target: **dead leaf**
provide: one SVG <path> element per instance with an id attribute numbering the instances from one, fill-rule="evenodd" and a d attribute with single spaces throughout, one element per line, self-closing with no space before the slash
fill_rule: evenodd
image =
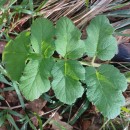
<path id="1" fill-rule="evenodd" d="M 84 120 L 82 123 L 82 130 L 88 130 L 88 129 L 91 125 L 91 121 L 89 120 Z"/>
<path id="2" fill-rule="evenodd" d="M 47 101 L 43 101 L 45 100 L 38 98 L 40 99 L 37 99 L 31 102 L 30 101 L 26 107 L 28 109 L 29 109 L 34 112 L 38 114 L 40 114 L 43 107 L 46 105 Z"/>
<path id="3" fill-rule="evenodd" d="M 10 103 L 14 104 L 14 105 L 18 103 L 19 99 L 18 101 L 17 93 L 14 91 L 9 91 L 5 93 L 5 98 L 8 103 Z"/>
<path id="4" fill-rule="evenodd" d="M 2 53 L 6 44 L 6 42 L 0 41 L 0 55 Z"/>
<path id="5" fill-rule="evenodd" d="M 52 125 L 52 129 L 57 130 L 63 130 L 61 129 L 68 130 L 73 130 L 73 127 L 72 126 L 65 122 L 61 121 L 62 118 L 57 112 L 54 117 L 51 119 L 50 124 Z"/>
<path id="6" fill-rule="evenodd" d="M 36 116 L 35 115 L 32 119 L 31 117 L 31 120 L 35 127 L 36 125 L 36 128 L 39 124 L 38 125 L 38 120 Z"/>
<path id="7" fill-rule="evenodd" d="M 2 126 L 1 128 L 0 126 L 0 130 L 6 130 L 8 129 L 4 126 Z"/>
<path id="8" fill-rule="evenodd" d="M 92 120 L 91 125 L 87 130 L 99 130 L 101 127 L 103 123 L 101 118 L 99 117 L 102 115 L 97 115 L 93 116 L 91 120 Z"/>
<path id="9" fill-rule="evenodd" d="M 2 90 L 5 86 L 5 84 L 4 83 L 0 83 L 0 87 Z"/>

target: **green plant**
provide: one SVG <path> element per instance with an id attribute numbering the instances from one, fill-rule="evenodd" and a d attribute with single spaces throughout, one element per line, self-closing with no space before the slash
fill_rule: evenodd
<path id="1" fill-rule="evenodd" d="M 97 57 L 103 61 L 110 60 L 117 52 L 117 44 L 116 40 L 113 36 L 114 28 L 110 25 L 109 21 L 106 17 L 101 15 L 93 19 L 87 29 L 88 36 L 86 40 L 81 40 L 81 33 L 79 29 L 75 27 L 73 23 L 68 18 L 64 17 L 60 18 L 57 22 L 55 27 L 53 23 L 47 19 L 43 18 L 39 18 L 35 20 L 31 27 L 31 32 L 24 31 L 18 36 L 7 44 L 3 53 L 3 62 L 8 73 L 10 79 L 19 82 L 19 88 L 26 99 L 31 101 L 35 99 L 39 98 L 39 96 L 48 91 L 52 87 L 56 97 L 62 102 L 70 105 L 76 101 L 76 99 L 82 96 L 85 91 L 86 95 L 89 101 L 91 101 L 103 115 L 109 119 L 115 118 L 120 112 L 120 107 L 124 105 L 125 99 L 121 93 L 126 90 L 127 86 L 127 82 L 125 76 L 119 72 L 119 70 L 112 65 L 107 64 L 103 64 L 96 68 L 94 62 Z M 87 55 L 93 58 L 91 63 L 86 63 L 81 57 Z M 83 66 L 88 65 L 87 68 Z M 86 86 L 82 85 L 86 83 Z"/>

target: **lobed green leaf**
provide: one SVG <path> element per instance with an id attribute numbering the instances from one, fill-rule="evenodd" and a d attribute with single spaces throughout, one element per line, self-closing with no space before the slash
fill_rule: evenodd
<path id="1" fill-rule="evenodd" d="M 100 15 L 100 16 L 95 17 L 91 22 L 87 29 L 88 38 L 85 40 L 86 50 L 87 55 L 91 57 L 97 57 L 102 60 L 108 60 L 112 59 L 117 52 L 117 43 L 115 37 L 112 36 L 112 35 L 114 31 L 114 29 L 109 22 L 109 21 L 106 16 L 104 16 Z"/>
<path id="2" fill-rule="evenodd" d="M 47 58 L 45 59 L 35 60 L 31 60 L 26 66 L 22 76 L 20 79 L 20 85 L 19 87 L 22 93 L 25 97 L 27 99 L 32 101 L 33 100 L 39 98 L 39 96 L 43 93 L 47 92 L 50 88 L 50 84 L 49 77 L 52 75 L 50 74 L 53 64 L 53 60 L 51 58 Z"/>
<path id="3" fill-rule="evenodd" d="M 81 33 L 78 28 L 76 28 L 74 24 L 73 24 L 71 20 L 65 17 L 60 18 L 57 22 L 56 27 L 56 38 L 57 38 L 55 42 L 56 50 L 62 57 L 72 59 L 76 59 L 82 57 L 85 51 L 85 46 L 84 42 L 80 39 L 81 35 Z"/>
<path id="4" fill-rule="evenodd" d="M 90 101 L 94 103 L 94 104 L 104 116 L 110 119 L 112 119 L 116 117 L 116 116 L 120 114 L 120 110 L 121 106 L 123 106 L 125 102 L 125 98 L 123 97 L 122 92 L 126 90 L 127 86 L 127 82 L 125 76 L 119 72 L 120 71 L 113 66 L 111 65 L 102 65 L 96 70 L 95 68 L 91 67 L 87 67 L 86 70 L 86 76 L 87 92 L 87 96 L 89 100 Z"/>
<path id="5" fill-rule="evenodd" d="M 52 22 L 47 19 L 43 18 L 38 18 L 38 20 L 37 18 L 31 26 L 31 41 L 32 47 L 36 53 L 42 54 L 44 58 L 45 56 L 46 58 L 51 56 L 54 52 L 55 48 L 54 43 L 54 36 L 55 30 Z"/>
<path id="6" fill-rule="evenodd" d="M 66 61 L 62 60 L 60 61 L 58 61 L 54 66 L 52 70 L 53 79 L 52 84 L 52 88 L 54 91 L 57 98 L 61 101 L 67 104 L 71 104 L 75 102 L 77 98 L 81 97 L 83 93 L 84 90 L 80 82 L 79 81 L 79 80 L 83 80 L 85 77 L 85 70 L 83 66 L 82 65 L 81 66 L 79 62 L 74 60 L 75 61 L 70 60 Z"/>
<path id="7" fill-rule="evenodd" d="M 5 67 L 11 79 L 14 80 L 18 81 L 21 76 L 25 66 L 25 63 L 28 57 L 30 50 L 30 33 L 28 32 L 23 32 L 21 33 L 20 33 L 18 37 L 15 38 L 17 39 L 12 40 L 7 44 L 5 48 L 2 57 L 3 55 L 2 59 L 5 65 Z"/>

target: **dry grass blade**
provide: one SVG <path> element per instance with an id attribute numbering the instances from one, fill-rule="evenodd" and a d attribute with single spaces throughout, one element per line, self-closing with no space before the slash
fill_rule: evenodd
<path id="1" fill-rule="evenodd" d="M 40 10 L 39 12 L 34 14 L 33 17 L 38 16 L 42 16 L 46 18 L 48 18 L 54 22 L 56 22 L 60 17 L 65 16 L 66 16 L 73 20 L 73 21 L 79 28 L 86 27 L 86 26 L 90 20 L 94 17 L 99 14 L 114 11 L 112 10 L 122 9 L 126 8 L 130 3 L 130 2 L 124 3 L 124 1 L 122 0 L 119 1 L 115 0 L 90 0 L 88 5 L 86 5 L 86 1 L 84 0 L 48 0 L 45 5 L 42 6 L 39 10 Z M 18 21 L 16 21 L 13 25 L 13 27 L 9 30 L 12 31 L 17 26 L 24 23 L 33 16 L 29 15 L 26 15 L 28 16 L 25 16 Z M 114 23 L 114 25 L 120 24 L 120 20 L 119 23 Z"/>
<path id="2" fill-rule="evenodd" d="M 64 16 L 70 17 L 78 27 L 80 27 L 85 24 L 90 20 L 96 15 L 102 12 L 106 11 L 106 6 L 107 8 L 110 2 L 111 4 L 112 0 L 104 0 L 98 1 L 100 0 L 94 1 L 92 1 L 92 5 L 90 10 L 87 9 L 86 5 L 85 0 L 73 0 L 75 1 L 67 0 L 63 0 L 57 1 L 55 0 L 54 2 L 48 1 L 48 2 L 44 8 L 42 9 L 41 9 L 40 13 L 44 15 L 44 17 L 52 19 L 54 21 L 55 21 L 61 17 Z"/>
<path id="3" fill-rule="evenodd" d="M 80 27 L 85 24 L 94 17 L 98 14 L 102 13 L 102 12 L 106 11 L 106 9 L 108 6 L 111 1 L 112 3 L 112 0 L 102 0 L 98 2 L 96 0 L 95 5 L 95 7 L 94 5 L 90 11 L 89 11 L 83 16 L 79 19 L 74 22 L 77 23 L 80 21 L 82 21 L 76 26 Z"/>
<path id="4" fill-rule="evenodd" d="M 65 16 L 66 16 L 72 19 L 76 25 L 80 28 L 83 26 L 84 26 L 94 17 L 99 14 L 104 13 L 104 12 L 113 10 L 117 2 L 120 4 L 120 3 L 124 1 L 122 1 L 110 0 L 93 0 L 89 1 L 89 9 L 86 5 L 86 4 L 85 0 L 58 0 L 60 1 L 56 0 L 53 1 L 49 0 L 43 8 L 41 8 L 40 13 L 42 15 L 46 18 L 48 18 L 54 21 L 54 22 L 58 20 L 60 17 Z M 130 3 L 126 4 L 127 5 Z"/>
<path id="5" fill-rule="evenodd" d="M 52 3 L 52 2 L 49 1 L 46 5 L 41 11 L 40 13 L 44 15 L 44 17 L 49 17 L 49 18 L 54 20 L 52 21 L 56 21 L 58 19 L 62 16 L 67 16 L 71 17 L 72 16 L 78 11 L 85 5 L 85 1 L 83 0 L 77 0 L 73 1 L 69 0 L 59 0 L 57 3 L 56 1 Z"/>
<path id="6" fill-rule="evenodd" d="M 115 37 L 117 38 L 118 43 L 129 43 L 130 41 L 130 37 L 120 36 Z M 130 29 L 127 29 L 123 31 L 122 34 L 129 34 L 130 36 Z"/>

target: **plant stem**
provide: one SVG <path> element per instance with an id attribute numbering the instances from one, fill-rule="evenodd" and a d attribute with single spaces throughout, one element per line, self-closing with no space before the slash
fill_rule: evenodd
<path id="1" fill-rule="evenodd" d="M 0 66 L 0 72 L 4 75 L 8 77 L 9 77 L 7 72 L 2 66 L 1 64 Z"/>
<path id="2" fill-rule="evenodd" d="M 94 56 L 91 63 L 94 68 L 94 64 L 96 57 L 96 56 Z"/>
<path id="3" fill-rule="evenodd" d="M 98 67 L 102 64 L 94 63 L 93 66 L 91 62 L 79 61 L 81 65 L 88 66 Z"/>
<path id="4" fill-rule="evenodd" d="M 102 130 L 109 121 L 110 120 L 106 120 L 106 122 L 104 122 L 104 123 L 99 130 Z"/>

